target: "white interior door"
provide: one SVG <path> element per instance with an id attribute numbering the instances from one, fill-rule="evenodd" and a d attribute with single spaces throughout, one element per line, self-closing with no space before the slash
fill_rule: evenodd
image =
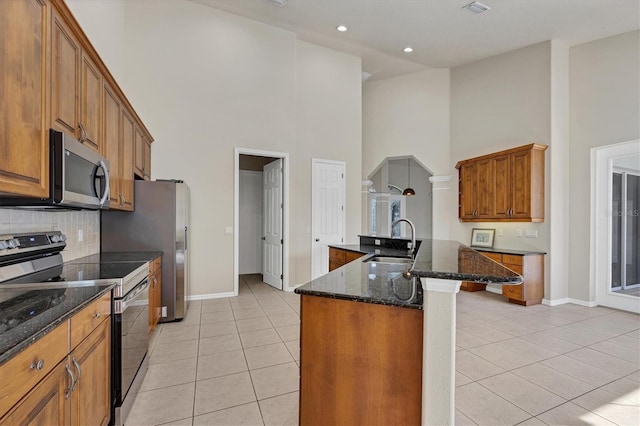
<path id="1" fill-rule="evenodd" d="M 312 280 L 328 272 L 328 244 L 342 244 L 344 240 L 345 220 L 345 163 L 327 160 L 320 160 L 314 159 L 312 163 L 312 228 Z"/>
<path id="2" fill-rule="evenodd" d="M 263 198 L 264 202 L 263 206 L 264 210 L 263 243 L 263 281 L 268 284 L 278 289 L 282 289 L 282 260 L 283 236 L 282 231 L 283 215 L 282 192 L 282 159 L 278 159 L 264 166 L 263 171 Z"/>

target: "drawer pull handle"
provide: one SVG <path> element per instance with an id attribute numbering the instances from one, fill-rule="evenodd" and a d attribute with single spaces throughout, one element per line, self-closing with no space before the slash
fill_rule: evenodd
<path id="1" fill-rule="evenodd" d="M 92 319 L 93 318 L 99 319 L 101 317 L 101 313 L 98 311 L 92 315 Z"/>
<path id="2" fill-rule="evenodd" d="M 65 390 L 65 399 L 69 398 L 71 392 L 75 387 L 76 380 L 75 377 L 68 364 L 66 364 L 65 367 L 66 370 L 71 379 L 71 383 L 69 388 Z"/>
<path id="3" fill-rule="evenodd" d="M 72 359 L 72 363 L 73 363 L 77 371 L 77 376 L 75 382 L 72 384 L 71 391 L 74 391 L 80 379 L 81 375 L 81 368 L 79 364 L 76 360 L 74 356 Z"/>
<path id="4" fill-rule="evenodd" d="M 32 363 L 30 366 L 31 369 L 42 370 L 44 366 L 44 359 L 40 359 L 40 360 L 32 362 Z"/>

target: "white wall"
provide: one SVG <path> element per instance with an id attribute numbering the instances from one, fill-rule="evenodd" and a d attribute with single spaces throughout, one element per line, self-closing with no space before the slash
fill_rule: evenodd
<path id="1" fill-rule="evenodd" d="M 152 149 L 152 163 L 154 178 L 183 178 L 191 187 L 192 213 L 192 288 L 195 295 L 225 293 L 233 291 L 233 236 L 224 234 L 224 227 L 233 226 L 233 165 L 234 147 L 240 147 L 289 153 L 291 162 L 290 251 L 289 284 L 293 285 L 307 282 L 310 278 L 310 206 L 311 158 L 316 157 L 347 161 L 347 235 L 355 237 L 360 227 L 360 212 L 359 199 L 361 167 L 360 59 L 299 41 L 292 33 L 190 2 L 167 0 L 142 0 L 126 3 L 126 69 L 128 96 L 156 140 Z"/>
<path id="2" fill-rule="evenodd" d="M 241 170 L 239 173 L 239 274 L 247 274 L 262 273 L 262 249 L 263 223 L 263 172 Z"/>
<path id="3" fill-rule="evenodd" d="M 570 122 L 571 141 L 570 194 L 570 269 L 571 279 L 569 289 L 569 297 L 587 301 L 595 301 L 595 289 L 589 286 L 590 232 L 590 186 L 591 170 L 590 149 L 640 138 L 640 30 L 576 46 L 570 49 L 570 99 L 571 103 Z"/>
<path id="4" fill-rule="evenodd" d="M 451 69 L 451 167 L 453 168 L 458 161 L 534 142 L 551 145 L 551 42 L 545 42 Z M 456 220 L 452 221 L 450 238 L 469 244 L 472 228 L 480 227 L 502 229 L 504 236 L 495 236 L 494 247 L 528 250 L 541 250 L 549 253 L 545 260 L 545 296 L 549 294 L 549 275 L 550 237 L 549 197 L 550 173 L 549 161 L 551 148 L 546 150 L 546 210 L 544 223 L 461 223 Z M 538 238 L 516 238 L 516 229 L 534 229 L 538 231 Z M 457 189 L 457 170 L 451 186 Z"/>
<path id="5" fill-rule="evenodd" d="M 412 155 L 423 164 L 435 175 L 453 175 L 449 158 L 449 69 L 430 69 L 425 71 L 389 79 L 370 81 L 363 83 L 363 117 L 362 176 L 365 180 L 386 157 L 392 157 Z M 433 238 L 449 238 L 448 222 L 457 215 L 452 199 L 455 188 L 433 192 L 433 223 L 439 224 L 433 231 Z"/>

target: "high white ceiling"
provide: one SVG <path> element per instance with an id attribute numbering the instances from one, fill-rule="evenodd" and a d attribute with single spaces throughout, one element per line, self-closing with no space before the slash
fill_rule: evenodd
<path id="1" fill-rule="evenodd" d="M 294 32 L 301 39 L 362 57 L 363 70 L 379 78 L 416 71 L 425 67 L 444 68 L 453 67 L 547 40 L 558 39 L 573 45 L 630 31 L 640 29 L 640 0 L 479 0 L 492 9 L 478 16 L 461 8 L 472 0 L 288 0 L 282 8 L 267 0 L 190 0 L 235 14 Z M 348 32 L 338 33 L 335 27 L 341 24 L 348 26 Z M 407 55 L 401 50 L 410 45 L 415 51 Z"/>

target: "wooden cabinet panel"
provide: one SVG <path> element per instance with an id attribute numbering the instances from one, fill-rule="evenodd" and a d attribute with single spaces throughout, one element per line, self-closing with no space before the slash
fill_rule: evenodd
<path id="1" fill-rule="evenodd" d="M 300 403 L 300 425 L 416 425 L 421 423 L 422 377 L 422 340 L 423 312 L 419 310 L 301 295 Z"/>
<path id="2" fill-rule="evenodd" d="M 134 140 L 135 155 L 134 156 L 134 171 L 137 176 L 144 178 L 145 172 L 145 159 L 144 157 L 145 153 L 144 147 L 145 143 L 141 131 L 136 127 L 135 131 Z"/>
<path id="3" fill-rule="evenodd" d="M 122 196 L 121 209 L 130 211 L 134 210 L 134 132 L 135 125 L 133 120 L 124 108 L 122 111 L 122 134 L 120 156 L 120 163 L 121 169 L 120 173 L 121 177 L 120 189 Z"/>
<path id="4" fill-rule="evenodd" d="M 121 200 L 120 193 L 121 195 L 120 184 L 121 179 L 120 172 L 120 142 L 121 120 L 121 109 L 117 96 L 106 82 L 103 86 L 103 145 L 103 154 L 110 163 L 110 208 L 115 209 L 119 208 Z"/>
<path id="5" fill-rule="evenodd" d="M 496 262 L 501 263 L 502 261 L 503 255 L 499 253 L 491 252 L 480 251 L 478 252 L 486 257 L 487 257 Z"/>
<path id="6" fill-rule="evenodd" d="M 363 253 L 356 252 L 349 250 L 345 250 L 332 247 L 329 247 L 329 271 L 331 271 L 345 265 L 345 264 L 350 262 L 363 256 Z"/>
<path id="7" fill-rule="evenodd" d="M 107 294 L 95 301 L 94 301 L 71 318 L 71 348 L 75 347 L 98 327 L 111 313 L 111 294 Z"/>
<path id="8" fill-rule="evenodd" d="M 523 285 L 502 285 L 502 294 L 507 297 L 511 300 L 518 301 L 523 301 Z"/>
<path id="9" fill-rule="evenodd" d="M 109 424 L 110 418 L 110 332 L 110 320 L 105 319 L 70 355 L 70 365 L 74 366 L 77 372 L 75 389 L 71 392 L 71 425 L 99 425 L 103 426 Z"/>
<path id="10" fill-rule="evenodd" d="M 81 69 L 80 106 L 80 139 L 82 143 L 101 153 L 102 128 L 101 124 L 102 114 L 102 95 L 103 77 L 95 64 L 87 54 L 82 52 Z"/>
<path id="11" fill-rule="evenodd" d="M 162 287 L 161 262 L 161 258 L 159 257 L 151 261 L 150 270 L 150 274 L 149 281 L 150 279 L 149 302 L 149 327 L 150 331 L 153 331 L 160 320 L 161 316 L 162 302 L 161 303 Z"/>
<path id="12" fill-rule="evenodd" d="M 40 339 L 37 344 L 32 345 L 2 365 L 0 369 L 0 407 L 0 417 L 8 410 L 35 385 L 45 377 L 69 352 L 68 341 L 68 324 L 65 322 Z"/>
<path id="13" fill-rule="evenodd" d="M 65 394 L 70 382 L 66 367 L 64 362 L 60 362 L 43 381 L 32 390 L 29 395 L 25 398 L 4 417 L 0 418 L 0 425 L 14 426 L 15 425 L 61 425 L 68 424 L 68 406 L 66 403 Z"/>
<path id="14" fill-rule="evenodd" d="M 143 178 L 146 180 L 150 180 L 151 178 L 151 142 L 147 139 L 145 137 L 143 148 L 144 154 L 143 152 L 144 160 L 144 174 Z"/>
<path id="15" fill-rule="evenodd" d="M 461 221 L 513 221 L 544 222 L 544 152 L 547 146 L 536 144 L 528 145 L 459 162 L 456 166 L 459 170 L 459 217 Z"/>
<path id="16" fill-rule="evenodd" d="M 76 132 L 79 122 L 78 97 L 78 90 L 80 86 L 80 73 L 81 47 L 79 41 L 75 38 L 67 25 L 54 7 L 52 13 L 51 69 L 52 78 L 51 83 L 51 101 L 52 127 L 74 137 L 78 136 Z"/>
<path id="17" fill-rule="evenodd" d="M 41 0 L 27 0 L 23 1 L 0 1 L 0 50 L 3 56 L 0 65 L 0 111 L 2 111 L 0 119 L 0 193 L 5 193 L 46 198 L 49 194 L 49 147 L 48 143 L 50 110 L 46 89 L 49 76 L 49 70 L 47 57 L 49 37 L 48 26 L 48 2 Z"/>

